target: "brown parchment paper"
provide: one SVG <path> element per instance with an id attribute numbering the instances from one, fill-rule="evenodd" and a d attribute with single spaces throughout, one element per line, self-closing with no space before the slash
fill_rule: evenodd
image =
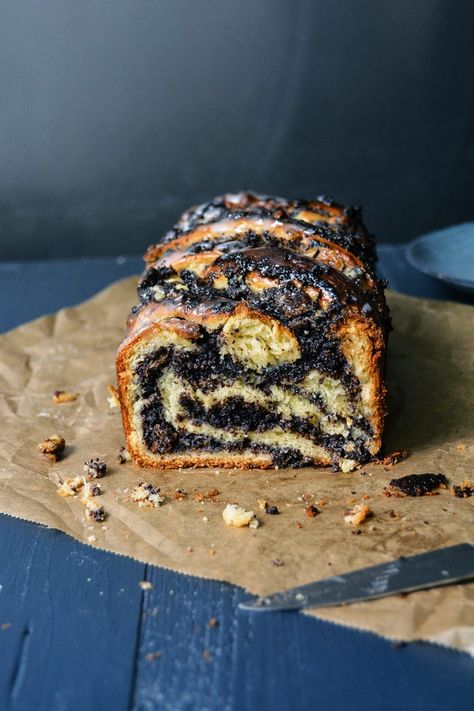
<path id="1" fill-rule="evenodd" d="M 395 329 L 390 338 L 388 376 L 390 414 L 386 432 L 386 450 L 409 449 L 410 456 L 391 468 L 373 464 L 351 474 L 335 474 L 326 469 L 259 471 L 188 470 L 161 472 L 116 464 L 116 455 L 123 442 L 119 412 L 109 408 L 107 385 L 114 381 L 114 352 L 123 335 L 125 318 L 135 299 L 136 277 L 113 285 L 88 302 L 26 324 L 0 337 L 0 512 L 55 527 L 85 543 L 188 574 L 229 581 L 260 595 L 390 559 L 474 539 L 473 499 L 458 499 L 445 490 L 440 495 L 413 499 L 385 498 L 382 490 L 392 477 L 418 472 L 443 472 L 453 484 L 474 476 L 474 310 L 468 306 L 409 298 L 391 292 L 389 298 Z M 465 584 L 329 609 L 308 611 L 320 618 L 401 640 L 426 640 L 474 653 L 474 584 Z M 55 493 L 58 479 L 82 473 L 83 461 L 94 456 L 106 459 L 110 472 L 101 481 L 104 491 L 101 500 L 108 514 L 103 525 L 84 520 L 84 508 L 78 498 L 61 498 Z M 143 479 L 158 485 L 168 498 L 160 509 L 140 508 L 122 493 Z M 231 501 L 255 511 L 262 524 L 257 530 L 226 528 L 221 511 Z M 68 446 L 64 460 L 51 465 L 35 449 L 42 439 L 56 433 L 65 437 Z M 348 503 L 366 500 L 375 516 L 362 526 L 360 536 L 342 518 Z M 53 405 L 53 390 L 72 390 L 80 395 L 74 403 Z M 314 518 L 306 517 L 302 496 L 313 497 L 322 513 Z M 280 515 L 269 516 L 257 507 L 260 498 L 280 507 Z M 219 496 L 199 502 L 194 495 L 218 488 Z M 177 486 L 188 493 L 182 501 L 171 498 Z M 273 560 L 278 558 L 284 565 L 274 566 Z"/>

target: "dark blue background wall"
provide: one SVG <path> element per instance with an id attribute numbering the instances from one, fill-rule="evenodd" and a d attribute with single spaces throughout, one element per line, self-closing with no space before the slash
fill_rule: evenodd
<path id="1" fill-rule="evenodd" d="M 0 3 L 0 258 L 37 257 L 56 255 L 136 253 L 158 237 L 186 206 L 225 190 L 247 187 L 271 193 L 310 196 L 325 191 L 345 201 L 363 204 L 368 225 L 384 240 L 403 241 L 431 228 L 473 218 L 474 158 L 474 54 L 472 48 L 474 5 L 470 0 L 85 0 L 11 0 Z"/>

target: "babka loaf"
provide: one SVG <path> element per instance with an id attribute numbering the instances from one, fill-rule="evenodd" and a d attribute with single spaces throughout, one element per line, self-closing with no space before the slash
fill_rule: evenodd
<path id="1" fill-rule="evenodd" d="M 345 472 L 375 456 L 381 447 L 385 392 L 383 376 L 389 318 L 381 281 L 374 275 L 375 245 L 363 224 L 359 209 L 343 207 L 324 197 L 311 201 L 291 201 L 248 193 L 228 194 L 186 212 L 161 242 L 150 247 L 145 256 L 147 267 L 138 285 L 139 302 L 128 319 L 128 333 L 117 354 L 117 379 L 127 447 L 138 465 L 166 468 L 197 466 L 258 468 L 330 465 Z"/>

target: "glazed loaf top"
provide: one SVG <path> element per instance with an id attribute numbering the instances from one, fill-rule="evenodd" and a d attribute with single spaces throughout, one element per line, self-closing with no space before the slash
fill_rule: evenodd
<path id="1" fill-rule="evenodd" d="M 187 211 L 160 243 L 150 246 L 145 256 L 147 267 L 138 285 L 139 303 L 129 316 L 127 336 L 118 352 L 117 369 L 124 426 L 135 461 L 150 466 L 262 466 L 336 463 L 346 470 L 376 454 L 380 448 L 384 414 L 383 366 L 389 318 L 384 296 L 384 284 L 376 277 L 374 240 L 364 227 L 359 209 L 345 208 L 326 197 L 310 201 L 290 201 L 243 192 L 223 196 Z"/>
<path id="2" fill-rule="evenodd" d="M 389 318 L 384 295 L 384 283 L 376 277 L 374 270 L 376 259 L 374 240 L 362 223 L 360 208 L 342 206 L 329 198 L 289 201 L 248 192 L 241 192 L 222 196 L 186 211 L 160 243 L 150 246 L 145 255 L 147 268 L 138 286 L 140 304 L 134 310 L 129 321 L 129 329 L 135 329 L 145 318 L 136 316 L 149 302 L 166 301 L 169 309 L 185 312 L 197 305 L 202 314 L 204 309 L 223 312 L 232 308 L 231 301 L 246 300 L 286 321 L 295 315 L 295 287 L 305 285 L 323 292 L 333 305 L 325 314 L 333 321 L 347 305 L 356 305 L 362 313 L 370 314 L 386 334 L 389 326 Z M 294 286 L 276 294 L 274 285 L 283 283 Z M 265 303 L 265 287 L 272 290 L 270 303 Z"/>

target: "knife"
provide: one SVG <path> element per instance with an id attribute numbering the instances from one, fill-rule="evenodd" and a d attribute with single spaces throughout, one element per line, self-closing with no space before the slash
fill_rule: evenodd
<path id="1" fill-rule="evenodd" d="M 308 607 L 326 607 L 379 598 L 398 593 L 408 592 L 455 583 L 474 577 L 474 545 L 464 543 L 409 557 L 402 557 L 387 563 L 361 569 L 338 576 L 335 576 L 263 597 L 252 598 L 239 604 L 239 608 L 250 611 L 281 611 L 296 610 Z"/>

